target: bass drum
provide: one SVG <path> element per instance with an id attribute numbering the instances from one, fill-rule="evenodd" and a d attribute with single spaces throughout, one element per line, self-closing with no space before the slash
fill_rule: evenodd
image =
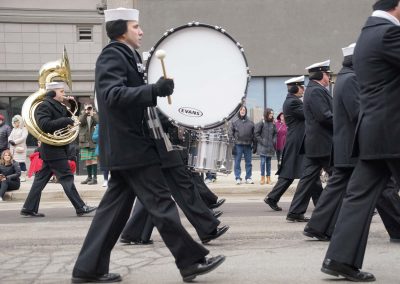
<path id="1" fill-rule="evenodd" d="M 154 83 L 163 75 L 161 63 L 155 54 L 160 49 L 166 51 L 165 63 L 167 76 L 174 79 L 175 87 L 173 95 L 171 97 L 173 104 L 169 105 L 166 99 L 158 98 L 158 108 L 164 114 L 176 125 L 195 130 L 206 129 L 212 129 L 222 125 L 236 114 L 241 104 L 245 98 L 250 75 L 243 49 L 223 28 L 193 22 L 186 25 L 167 31 L 164 35 L 150 51 L 146 66 L 145 77 L 148 83 Z"/>

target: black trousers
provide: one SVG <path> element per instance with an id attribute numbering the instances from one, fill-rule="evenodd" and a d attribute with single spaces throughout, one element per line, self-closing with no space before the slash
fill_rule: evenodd
<path id="1" fill-rule="evenodd" d="M 370 225 L 374 210 L 378 200 L 381 196 L 383 191 L 386 188 L 392 174 L 398 185 L 400 180 L 400 159 L 387 159 L 385 160 L 359 160 L 356 166 L 348 184 L 347 190 L 341 207 L 333 234 L 326 254 L 326 258 L 332 259 L 358 268 L 362 267 L 369 231 Z"/>
<path id="2" fill-rule="evenodd" d="M 188 168 L 187 171 L 191 174 L 193 182 L 197 191 L 198 191 L 201 197 L 205 204 L 209 207 L 213 204 L 217 203 L 218 199 L 218 196 L 213 193 L 208 187 L 205 183 L 203 178 L 200 174 L 196 172 L 191 172 Z"/>
<path id="3" fill-rule="evenodd" d="M 38 212 L 39 205 L 42 191 L 45 187 L 53 174 L 55 174 L 59 182 L 62 186 L 65 193 L 69 199 L 76 210 L 82 208 L 85 204 L 82 200 L 74 184 L 74 177 L 70 169 L 67 159 L 61 159 L 59 160 L 43 161 L 43 165 L 41 170 L 35 174 L 35 178 L 27 198 L 22 209 L 34 212 Z"/>
<path id="4" fill-rule="evenodd" d="M 153 220 L 152 222 L 151 216 L 140 201 L 140 200 L 136 199 L 134 205 L 131 215 L 121 234 L 121 238 L 132 241 L 140 241 L 147 242 L 150 240 L 154 227 Z"/>
<path id="5" fill-rule="evenodd" d="M 20 187 L 20 181 L 18 180 L 10 180 L 6 179 L 6 180 L 0 182 L 1 183 L 0 190 L 0 197 L 3 198 L 5 193 L 8 191 L 18 190 Z"/>
<path id="6" fill-rule="evenodd" d="M 189 173 L 186 169 L 186 166 L 181 166 L 170 168 L 163 168 L 162 170 L 168 186 L 174 199 L 196 231 L 198 235 L 201 239 L 212 233 L 217 228 L 220 223 L 218 219 L 213 216 L 213 212 L 204 203 L 199 194 L 195 189 L 194 184 Z M 139 236 L 146 236 L 151 235 L 152 228 L 150 229 L 143 220 L 141 221 L 135 220 L 138 218 L 148 218 L 142 211 L 146 209 L 141 206 L 136 210 L 136 204 L 131 217 L 124 229 L 121 237 L 125 239 L 136 240 L 135 238 Z M 147 232 L 143 230 L 147 227 Z"/>
<path id="7" fill-rule="evenodd" d="M 277 203 L 278 203 L 280 199 L 282 196 L 290 186 L 293 183 L 294 179 L 291 179 L 280 177 L 279 176 L 278 181 L 272 190 L 267 196 L 270 200 L 271 199 Z"/>
<path id="8" fill-rule="evenodd" d="M 301 178 L 297 187 L 290 206 L 289 213 L 296 214 L 303 214 L 306 212 L 309 202 L 312 197 L 315 206 L 316 205 L 320 196 L 322 191 L 322 187 L 320 179 L 320 173 L 322 169 L 331 174 L 331 169 L 329 165 L 330 157 L 320 158 L 305 158 L 304 172 Z"/>
<path id="9" fill-rule="evenodd" d="M 109 273 L 110 254 L 122 231 L 130 215 L 133 203 L 137 196 L 151 216 L 163 240 L 175 259 L 177 267 L 181 269 L 191 265 L 202 259 L 210 252 L 201 245 L 193 240 L 181 224 L 177 208 L 171 196 L 160 168 L 158 165 L 125 170 L 111 171 L 111 177 L 108 182 L 108 188 L 101 201 L 92 222 L 73 270 L 73 276 L 97 275 Z"/>

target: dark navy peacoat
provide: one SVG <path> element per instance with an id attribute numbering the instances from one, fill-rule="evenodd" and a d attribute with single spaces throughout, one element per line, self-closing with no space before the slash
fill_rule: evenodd
<path id="1" fill-rule="evenodd" d="M 349 67 L 343 67 L 338 74 L 335 85 L 333 99 L 333 110 L 334 114 L 333 119 L 334 132 L 333 136 L 334 150 L 334 163 L 335 167 L 354 167 L 358 159 L 352 157 L 352 148 L 356 126 L 357 125 L 359 110 L 359 87 L 353 67 L 347 66 Z"/>
<path id="2" fill-rule="evenodd" d="M 353 57 L 354 69 L 356 73 L 360 88 L 360 116 L 357 128 L 355 148 L 354 154 L 359 154 L 360 159 L 373 159 L 400 158 L 400 144 L 399 142 L 400 132 L 400 27 L 386 19 L 370 16 L 367 21 L 356 44 Z"/>
<path id="3" fill-rule="evenodd" d="M 304 160 L 304 155 L 299 154 L 305 130 L 305 121 L 302 100 L 294 95 L 289 93 L 286 98 L 283 105 L 283 111 L 287 128 L 286 142 L 283 151 L 282 162 L 277 174 L 281 177 L 289 179 L 297 179 L 301 177 L 303 172 L 304 166 L 303 164 Z"/>
<path id="4" fill-rule="evenodd" d="M 304 96 L 305 133 L 305 137 L 303 143 L 305 154 L 308 158 L 318 158 L 331 156 L 333 141 L 332 143 L 333 127 L 332 98 L 328 90 L 317 82 L 312 80 L 308 83 Z"/>
<path id="5" fill-rule="evenodd" d="M 66 107 L 59 102 L 55 100 L 51 97 L 46 95 L 43 101 L 37 108 L 35 112 L 35 118 L 38 125 L 41 130 L 46 133 L 54 133 L 54 131 L 58 130 L 74 123 L 75 122 L 71 119 L 71 115 L 68 111 Z M 42 160 L 51 160 L 68 159 L 68 145 L 60 146 L 56 146 L 47 144 L 42 141 L 41 147 L 40 156 Z"/>
<path id="6" fill-rule="evenodd" d="M 154 93 L 152 85 L 145 85 L 142 73 L 139 72 L 133 51 L 126 45 L 119 42 L 113 41 L 104 48 L 97 60 L 95 72 L 95 87 L 98 106 L 99 124 L 99 153 L 102 169 L 115 170 L 120 170 L 145 166 L 160 164 L 160 159 L 156 151 L 154 142 L 145 134 L 144 113 L 146 107 L 157 105 L 157 98 Z"/>

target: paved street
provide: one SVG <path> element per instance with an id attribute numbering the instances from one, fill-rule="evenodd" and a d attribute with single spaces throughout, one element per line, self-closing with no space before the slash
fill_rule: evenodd
<path id="1" fill-rule="evenodd" d="M 221 196 L 228 200 L 222 207 L 224 215 L 219 219 L 232 227 L 224 236 L 207 246 L 213 255 L 222 254 L 227 256 L 226 262 L 212 273 L 196 278 L 196 283 L 334 283 L 338 281 L 318 271 L 328 244 L 307 239 L 301 234 L 304 224 L 286 222 L 285 217 L 291 197 L 286 195 L 280 204 L 285 208 L 282 212 L 273 212 L 262 203 L 263 194 L 226 194 Z M 46 201 L 41 204 L 40 211 L 46 214 L 46 218 L 24 218 L 19 216 L 19 211 L 22 205 L 21 201 L 4 202 L 0 204 L 0 284 L 15 283 L 70 283 L 71 271 L 92 217 L 76 217 L 74 210 L 69 202 L 62 199 L 57 201 Z M 160 237 L 156 231 L 153 236 L 154 245 L 142 247 L 117 244 L 112 255 L 111 272 L 121 273 L 125 283 L 183 283 L 171 255 L 162 242 Z M 389 243 L 387 234 L 378 216 L 373 221 L 364 267 L 365 270 L 373 272 L 378 279 L 377 283 L 399 283 L 398 269 L 400 265 L 400 245 Z M 183 224 L 197 240 L 194 230 L 184 217 Z M 89 199 L 88 204 L 97 205 L 100 199 Z"/>

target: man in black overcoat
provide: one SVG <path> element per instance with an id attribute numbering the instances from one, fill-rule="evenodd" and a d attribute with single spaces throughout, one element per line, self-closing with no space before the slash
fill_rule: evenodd
<path id="1" fill-rule="evenodd" d="M 324 191 L 323 191 L 310 219 L 304 230 L 303 235 L 321 240 L 329 240 L 333 232 L 342 202 L 346 192 L 346 188 L 357 161 L 357 158 L 351 157 L 353 140 L 359 113 L 359 87 L 353 67 L 352 57 L 355 44 L 342 49 L 344 57 L 343 66 L 337 76 L 334 92 L 333 101 L 333 109 L 334 115 L 333 120 L 334 130 L 333 134 L 334 148 L 334 165 L 333 172 Z M 400 240 L 400 198 L 394 184 L 391 180 L 389 186 L 387 186 L 377 204 L 377 208 L 383 222 L 392 240 Z"/>
<path id="2" fill-rule="evenodd" d="M 95 76 L 95 86 L 99 115 L 99 137 L 100 161 L 104 170 L 110 170 L 111 174 L 107 189 L 99 205 L 73 270 L 72 283 L 93 282 L 115 282 L 123 280 L 119 274 L 109 272 L 109 267 L 111 251 L 118 239 L 129 217 L 135 197 L 139 199 L 150 214 L 163 240 L 173 255 L 184 281 L 190 281 L 200 274 L 208 273 L 224 261 L 224 256 L 205 258 L 209 251 L 193 240 L 181 224 L 176 205 L 172 199 L 160 167 L 160 159 L 153 140 L 145 134 L 144 115 L 146 107 L 156 106 L 158 97 L 164 97 L 173 94 L 174 84 L 172 79 L 161 78 L 154 84 L 144 85 L 140 56 L 135 49 L 140 47 L 143 34 L 138 22 L 139 10 L 119 8 L 105 11 L 107 36 L 112 40 L 102 51 L 96 63 Z"/>
<path id="3" fill-rule="evenodd" d="M 361 282 L 374 281 L 375 277 L 370 273 L 360 271 L 363 263 L 371 220 L 377 201 L 392 175 L 398 184 L 400 180 L 400 144 L 397 139 L 400 135 L 400 102 L 399 97 L 400 75 L 400 8 L 398 0 L 379 0 L 373 5 L 374 11 L 363 27 L 355 48 L 353 58 L 354 68 L 360 88 L 360 112 L 358 124 L 356 130 L 356 139 L 354 147 L 354 154 L 359 154 L 359 160 L 350 179 L 347 190 L 321 270 L 325 273 L 336 276 L 340 275 L 351 280 Z"/>
<path id="4" fill-rule="evenodd" d="M 299 154 L 305 129 L 303 105 L 301 98 L 304 93 L 304 76 L 300 76 L 289 79 L 285 83 L 288 89 L 288 93 L 283 105 L 283 112 L 288 130 L 286 138 L 286 142 L 283 150 L 282 163 L 278 170 L 277 175 L 279 175 L 278 182 L 264 200 L 273 210 L 278 211 L 283 210 L 278 205 L 279 200 L 293 182 L 296 179 L 300 178 L 303 172 L 304 167 L 303 166 L 304 155 Z"/>
<path id="5" fill-rule="evenodd" d="M 309 220 L 304 215 L 308 206 L 311 196 L 315 205 L 323 189 L 320 183 L 320 171 L 324 168 L 326 172 L 330 173 L 330 158 L 332 150 L 332 134 L 333 130 L 332 113 L 332 98 L 327 88 L 330 82 L 330 60 L 316 63 L 306 68 L 308 71 L 310 80 L 305 92 L 304 97 L 305 135 L 302 146 L 305 152 L 304 171 L 295 192 L 287 217 L 287 221 L 301 222 L 305 222 Z"/>
<path id="6" fill-rule="evenodd" d="M 41 170 L 35 174 L 35 178 L 26 200 L 21 210 L 20 214 L 24 216 L 35 217 L 44 217 L 44 214 L 38 212 L 40 202 L 41 194 L 51 177 L 55 174 L 65 193 L 74 207 L 78 216 L 93 212 L 97 207 L 86 206 L 80 197 L 74 184 L 74 176 L 71 170 L 68 162 L 69 154 L 69 145 L 58 146 L 49 144 L 42 142 L 41 146 L 40 157 L 43 161 L 43 165 Z M 64 82 L 51 82 L 46 84 L 46 88 L 47 92 L 42 102 L 37 108 L 35 112 L 35 118 L 40 129 L 46 133 L 53 133 L 57 130 L 74 125 L 74 121 L 71 117 L 71 114 L 63 103 L 65 99 L 74 99 L 71 97 L 65 97 Z"/>

